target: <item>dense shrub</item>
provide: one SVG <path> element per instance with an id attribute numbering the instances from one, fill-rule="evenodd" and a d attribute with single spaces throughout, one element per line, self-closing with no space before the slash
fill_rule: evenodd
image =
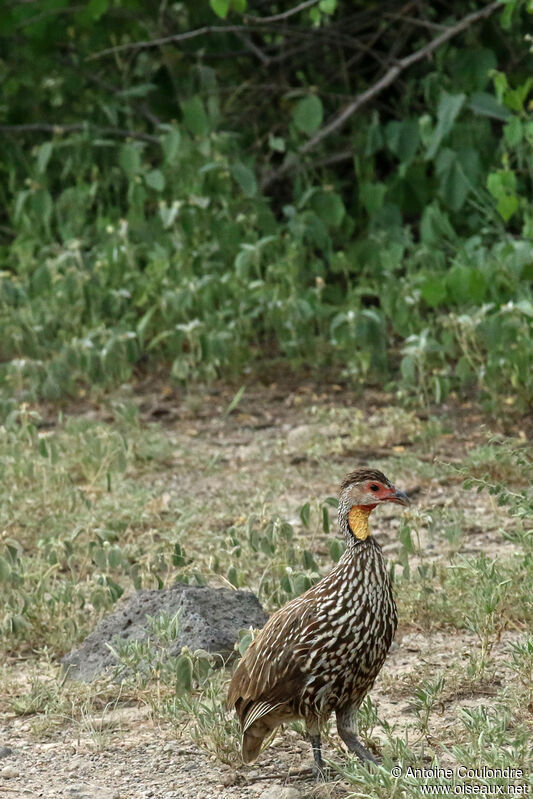
<path id="1" fill-rule="evenodd" d="M 29 399 L 75 394 L 81 385 L 126 380 L 134 367 L 163 362 L 177 381 L 208 379 L 262 359 L 282 357 L 295 366 L 332 367 L 357 381 L 397 382 L 404 392 L 438 400 L 450 390 L 478 388 L 489 398 L 529 404 L 533 396 L 531 361 L 533 250 L 531 67 L 525 8 L 517 1 L 471 25 L 411 68 L 314 147 L 313 137 L 350 97 L 372 86 L 393 64 L 431 42 L 434 25 L 452 27 L 470 11 L 462 2 L 425 8 L 416 26 L 395 3 L 374 5 L 325 0 L 281 21 L 259 23 L 256 18 L 287 13 L 286 4 L 239 1 L 173 5 L 159 11 L 135 0 L 91 0 L 82 7 L 58 0 L 16 4 L 1 9 L 4 102 L 0 109 L 2 191 L 0 322 L 2 328 L 0 382 L 5 395 Z M 206 26 L 221 28 L 189 39 L 97 56 L 106 47 L 181 33 Z"/>

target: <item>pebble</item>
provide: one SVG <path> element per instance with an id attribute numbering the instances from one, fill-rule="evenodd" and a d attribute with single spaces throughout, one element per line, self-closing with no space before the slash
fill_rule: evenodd
<path id="1" fill-rule="evenodd" d="M 229 772 L 223 776 L 221 781 L 223 786 L 225 787 L 229 787 L 234 785 L 236 781 L 236 776 L 237 776 L 235 772 Z"/>
<path id="2" fill-rule="evenodd" d="M 294 787 L 283 786 L 279 785 L 272 785 L 262 793 L 261 792 L 259 799 L 303 799 L 303 794 Z"/>
<path id="3" fill-rule="evenodd" d="M 19 776 L 19 772 L 11 766 L 6 766 L 0 770 L 0 776 L 4 778 L 4 779 L 8 779 L 15 778 Z"/>
<path id="4" fill-rule="evenodd" d="M 9 756 L 13 754 L 13 751 L 10 747 L 6 746 L 0 746 L 0 758 L 8 757 Z"/>

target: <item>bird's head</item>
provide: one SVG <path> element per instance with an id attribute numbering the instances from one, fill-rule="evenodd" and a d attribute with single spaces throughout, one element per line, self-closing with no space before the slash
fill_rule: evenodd
<path id="1" fill-rule="evenodd" d="M 391 502 L 405 506 L 409 504 L 409 499 L 403 491 L 398 490 L 382 472 L 372 469 L 362 468 L 354 471 L 347 475 L 341 484 L 339 498 L 339 521 L 345 532 L 356 538 L 363 540 L 369 536 L 368 519 L 369 515 L 376 506 L 387 502 Z"/>

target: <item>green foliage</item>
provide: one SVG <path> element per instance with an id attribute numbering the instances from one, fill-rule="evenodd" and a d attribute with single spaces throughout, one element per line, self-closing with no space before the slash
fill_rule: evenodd
<path id="1" fill-rule="evenodd" d="M 11 4 L 0 11 L 5 60 L 0 62 L 4 96 L 0 117 L 3 222 L 0 227 L 0 391 L 7 401 L 76 396 L 94 384 L 107 386 L 129 380 L 134 370 L 164 364 L 175 381 L 187 382 L 231 374 L 266 357 L 286 359 L 293 366 L 333 367 L 355 382 L 394 382 L 402 395 L 438 402 L 451 391 L 478 389 L 494 404 L 512 398 L 525 408 L 533 399 L 531 348 L 533 317 L 531 239 L 533 235 L 533 122 L 531 118 L 532 58 L 524 39 L 528 15 L 523 3 L 507 3 L 502 17 L 495 16 L 439 49 L 434 59 L 421 62 L 388 88 L 379 109 L 369 103 L 305 154 L 314 137 L 354 94 L 374 85 L 397 42 L 395 25 L 381 30 L 375 14 L 377 59 L 365 54 L 361 69 L 351 70 L 352 43 L 359 36 L 358 15 L 366 19 L 366 4 L 326 0 L 288 16 L 282 27 L 259 22 L 244 0 L 213 0 L 197 4 L 177 3 L 160 12 L 135 0 L 94 0 L 81 6 L 46 0 L 36 13 L 32 3 Z M 171 36 L 177 31 L 201 32 L 173 43 L 103 54 L 105 48 Z M 406 21 L 408 54 L 428 41 L 426 31 Z M 436 8 L 430 11 L 435 25 L 451 25 L 449 14 Z M 459 18 L 465 9 L 458 3 L 450 16 Z M 286 177 L 271 182 L 278 167 Z"/>

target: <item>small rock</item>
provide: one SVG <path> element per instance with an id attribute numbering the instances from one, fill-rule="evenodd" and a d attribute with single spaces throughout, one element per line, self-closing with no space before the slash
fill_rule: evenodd
<path id="1" fill-rule="evenodd" d="M 303 799 L 303 794 L 294 787 L 277 785 L 271 785 L 262 793 L 260 795 L 259 799 Z"/>
<path id="2" fill-rule="evenodd" d="M 150 619 L 163 614 L 172 618 L 179 614 L 180 620 L 178 637 L 168 648 L 168 656 L 178 656 L 185 645 L 193 651 L 200 649 L 219 654 L 225 659 L 234 656 L 234 644 L 238 638 L 239 630 L 250 627 L 261 628 L 268 618 L 255 595 L 247 591 L 180 584 L 176 584 L 170 588 L 159 590 L 141 590 L 120 604 L 117 610 L 104 618 L 78 649 L 71 651 L 62 661 L 70 677 L 80 680 L 91 681 L 116 664 L 116 660 L 108 646 L 117 638 L 123 641 L 145 641 L 153 635 L 150 631 Z"/>
<path id="3" fill-rule="evenodd" d="M 13 754 L 13 750 L 10 747 L 6 746 L 0 746 L 0 759 L 6 757 L 7 757 Z"/>
<path id="4" fill-rule="evenodd" d="M 11 766 L 5 766 L 0 772 L 0 776 L 6 779 L 10 779 L 15 778 L 19 776 L 19 772 Z"/>
<path id="5" fill-rule="evenodd" d="M 228 773 L 223 776 L 221 781 L 223 786 L 225 787 L 229 787 L 234 785 L 236 781 L 236 773 L 232 771 Z"/>

